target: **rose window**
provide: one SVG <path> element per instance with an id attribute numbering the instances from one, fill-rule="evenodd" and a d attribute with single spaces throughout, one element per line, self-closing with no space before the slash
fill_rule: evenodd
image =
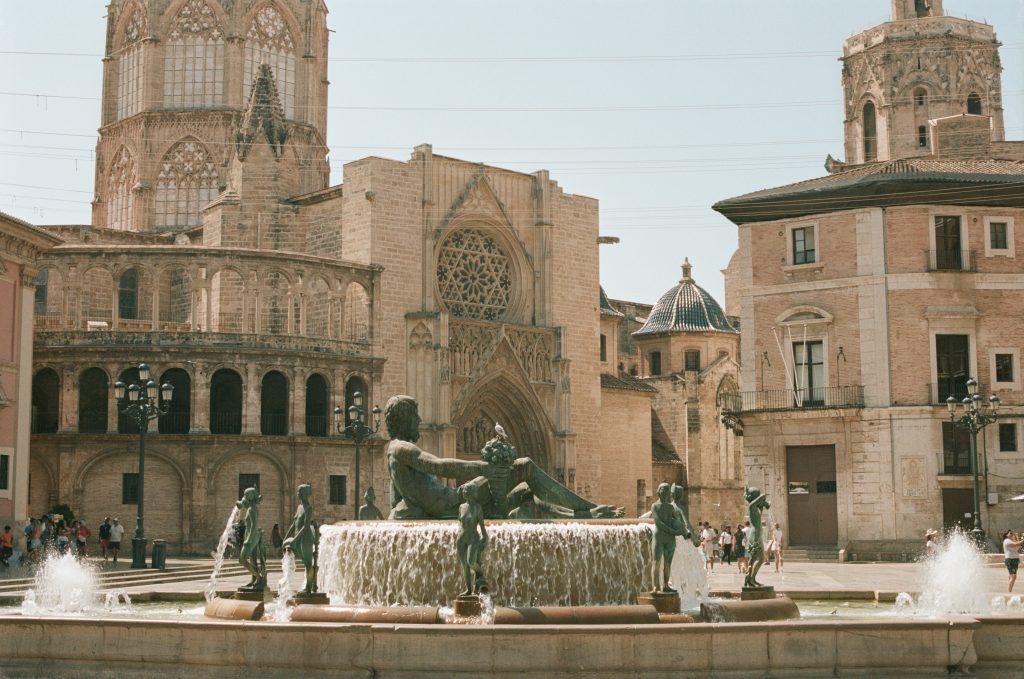
<path id="1" fill-rule="evenodd" d="M 437 268 L 437 280 L 441 299 L 452 316 L 490 320 L 497 320 L 504 316 L 510 304 L 512 273 L 509 256 L 497 241 L 480 230 L 470 228 L 456 231 L 447 236 L 441 245 Z"/>

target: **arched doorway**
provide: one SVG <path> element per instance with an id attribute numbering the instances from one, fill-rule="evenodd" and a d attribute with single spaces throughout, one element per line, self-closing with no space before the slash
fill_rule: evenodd
<path id="1" fill-rule="evenodd" d="M 476 458 L 484 444 L 495 435 L 494 428 L 496 423 L 501 424 L 520 456 L 529 457 L 548 473 L 554 475 L 552 449 L 553 430 L 549 421 L 532 391 L 520 386 L 506 377 L 499 376 L 482 383 L 465 399 L 462 411 L 453 419 L 456 427 L 456 451 L 459 457 Z"/>

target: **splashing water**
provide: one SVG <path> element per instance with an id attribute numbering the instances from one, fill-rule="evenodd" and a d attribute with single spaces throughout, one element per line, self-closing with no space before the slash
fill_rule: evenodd
<path id="1" fill-rule="evenodd" d="M 132 602 L 130 597 L 126 590 L 122 588 L 107 591 L 104 602 L 104 609 L 109 612 L 119 612 L 132 614 Z"/>
<path id="2" fill-rule="evenodd" d="M 286 550 L 282 557 L 281 564 L 282 574 L 277 585 L 277 594 L 275 600 L 275 610 L 272 618 L 278 622 L 287 622 L 290 618 L 290 610 L 287 603 L 296 593 L 291 583 L 296 570 L 295 556 L 292 551 Z"/>
<path id="3" fill-rule="evenodd" d="M 642 524 L 592 524 L 556 521 L 540 523 L 496 522 L 487 526 L 490 540 L 483 564 L 495 605 L 518 606 L 629 604 L 638 592 L 651 589 L 649 526 Z M 319 587 L 335 601 L 351 605 L 385 606 L 396 605 L 441 605 L 453 601 L 463 586 L 455 550 L 458 523 L 441 521 L 419 523 L 378 521 L 321 527 Z"/>
<path id="4" fill-rule="evenodd" d="M 53 614 L 58 615 L 87 613 L 96 609 L 98 601 L 97 587 L 98 583 L 95 572 L 87 565 L 75 559 L 73 555 L 69 553 L 60 556 L 52 555 L 45 560 L 36 574 L 33 588 L 26 593 L 22 603 L 22 612 L 27 615 L 40 615 Z"/>
<path id="5" fill-rule="evenodd" d="M 239 509 L 236 505 L 232 510 L 229 516 L 224 529 L 218 541 L 217 548 L 211 555 L 214 559 L 214 567 L 204 593 L 207 602 L 211 601 L 216 595 L 217 580 L 224 563 L 224 555 L 229 541 L 233 533 L 235 523 L 239 513 Z"/>
<path id="6" fill-rule="evenodd" d="M 675 554 L 671 567 L 671 584 L 680 594 L 681 610 L 698 609 L 701 603 L 708 601 L 709 587 L 703 558 L 698 548 L 694 546 L 692 542 L 682 537 L 677 537 Z"/>
<path id="7" fill-rule="evenodd" d="M 959 532 L 952 532 L 939 547 L 935 555 L 924 560 L 919 598 L 915 610 L 925 615 L 933 616 L 954 613 L 984 613 L 990 611 L 991 601 L 986 590 L 985 558 L 969 536 Z"/>
<path id="8" fill-rule="evenodd" d="M 915 604 L 912 597 L 908 592 L 900 592 L 897 596 L 895 602 L 895 608 L 897 612 L 911 612 Z"/>

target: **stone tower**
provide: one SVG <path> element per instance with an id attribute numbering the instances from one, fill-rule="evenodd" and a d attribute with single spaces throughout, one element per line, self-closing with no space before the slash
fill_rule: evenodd
<path id="1" fill-rule="evenodd" d="M 185 232 L 203 223 L 202 210 L 227 187 L 232 160 L 238 155 L 236 139 L 244 133 L 246 112 L 262 63 L 270 67 L 287 137 L 288 184 L 294 195 L 326 188 L 329 172 L 326 160 L 327 47 L 326 8 L 323 0 L 112 0 L 109 6 L 104 68 L 101 124 L 95 175 L 93 225 L 128 231 Z"/>
<path id="2" fill-rule="evenodd" d="M 932 154 L 931 120 L 965 113 L 991 117 L 992 141 L 1003 141 L 1004 135 L 1001 90 L 1001 69 L 996 36 L 990 25 L 943 15 L 942 0 L 892 0 L 892 20 L 851 37 L 845 42 L 842 74 L 845 110 L 845 150 L 847 163 L 860 163 Z"/>

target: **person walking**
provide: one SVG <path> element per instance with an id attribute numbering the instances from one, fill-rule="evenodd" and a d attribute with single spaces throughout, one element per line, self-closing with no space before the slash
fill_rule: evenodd
<path id="1" fill-rule="evenodd" d="M 713 544 L 714 536 L 714 532 L 711 528 L 709 522 L 704 522 L 704 526 L 701 535 L 702 545 L 705 555 L 705 564 L 707 570 L 714 571 L 714 549 Z"/>
<path id="2" fill-rule="evenodd" d="M 925 534 L 926 541 L 925 550 L 925 555 L 927 559 L 935 556 L 937 551 L 937 545 L 934 538 L 938 535 L 936 529 L 928 529 Z"/>
<path id="3" fill-rule="evenodd" d="M 771 540 L 775 562 L 775 571 L 780 572 L 783 566 L 784 535 L 779 523 L 775 522 Z"/>
<path id="4" fill-rule="evenodd" d="M 124 532 L 124 527 L 119 523 L 119 519 L 115 517 L 110 529 L 110 547 L 112 554 L 112 560 L 115 565 L 117 562 L 121 543 Z"/>
<path id="5" fill-rule="evenodd" d="M 105 562 L 108 560 L 108 552 L 110 540 L 111 527 L 110 518 L 105 516 L 103 522 L 99 527 L 98 537 L 99 535 L 99 541 L 102 551 L 102 555 Z"/>
<path id="6" fill-rule="evenodd" d="M 1012 593 L 1015 582 L 1020 561 L 1019 549 L 1024 543 L 1024 538 L 1019 534 L 1014 534 L 1011 530 L 1007 530 L 1003 535 L 1004 563 L 1008 572 L 1008 593 Z"/>
<path id="7" fill-rule="evenodd" d="M 722 561 L 731 566 L 732 560 L 732 549 L 734 539 L 729 525 L 725 525 L 722 530 L 720 538 L 722 554 Z"/>
<path id="8" fill-rule="evenodd" d="M 78 559 L 84 559 L 87 555 L 87 542 L 90 532 L 87 528 L 85 520 L 80 520 L 78 524 L 75 537 L 76 539 L 76 555 Z"/>
<path id="9" fill-rule="evenodd" d="M 4 567 L 8 567 L 10 558 L 13 554 L 14 536 L 10 525 L 6 525 L 2 534 L 0 534 L 0 562 Z"/>

